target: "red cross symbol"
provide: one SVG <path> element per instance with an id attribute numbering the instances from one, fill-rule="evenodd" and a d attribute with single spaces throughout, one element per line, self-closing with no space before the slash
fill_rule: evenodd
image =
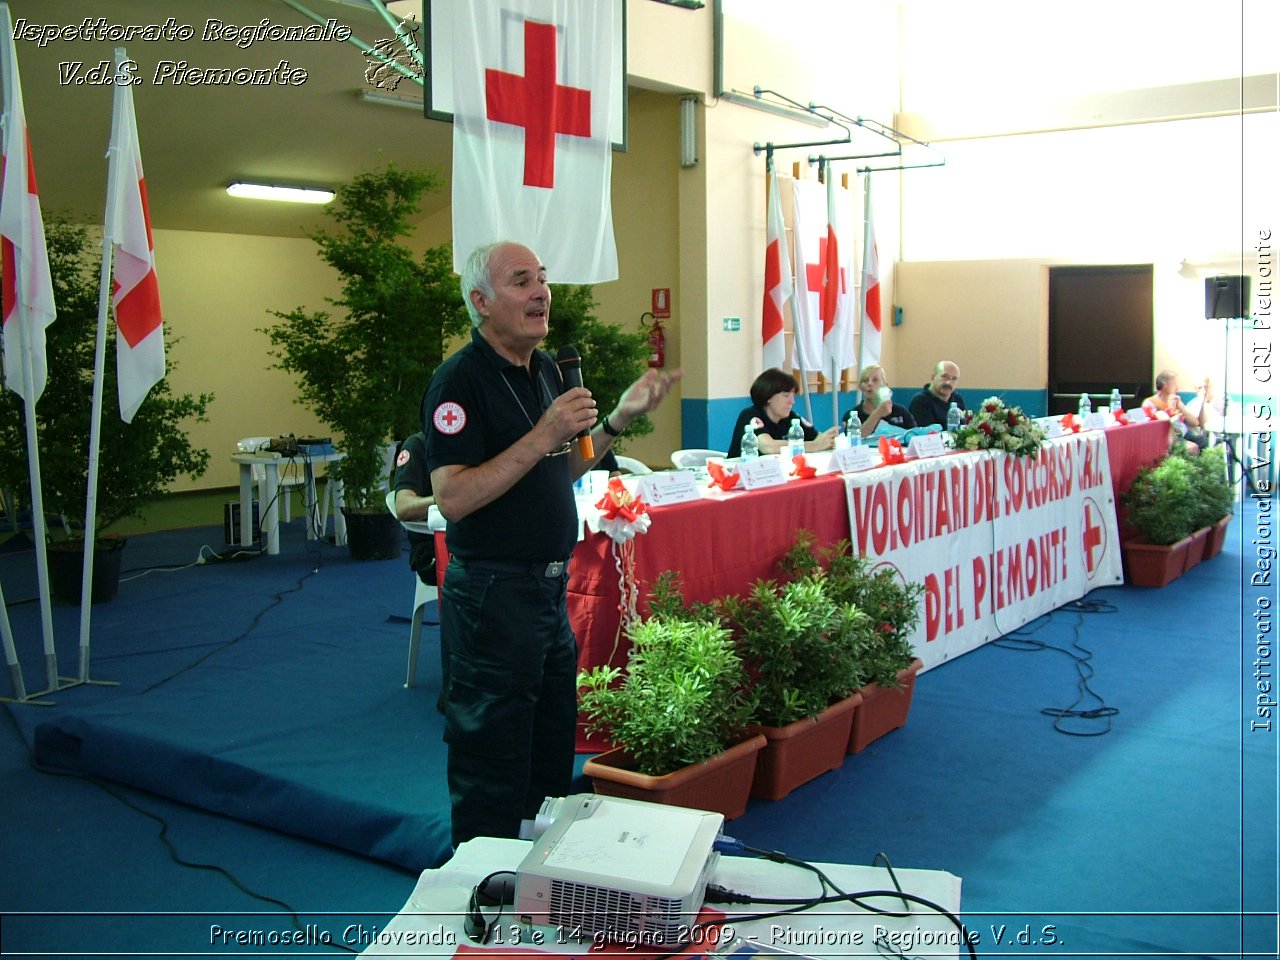
<path id="1" fill-rule="evenodd" d="M 1085 555 L 1087 572 L 1090 576 L 1095 572 L 1097 565 L 1094 554 L 1096 549 L 1103 545 L 1103 528 L 1101 524 L 1095 523 L 1095 507 L 1091 501 L 1086 501 L 1085 506 L 1083 541 L 1083 550 Z"/>
<path id="2" fill-rule="evenodd" d="M 835 307 L 836 297 L 824 295 L 825 281 L 828 275 L 828 236 L 819 237 L 819 260 L 817 264 L 805 263 L 807 290 L 820 294 L 819 318 L 823 322 L 824 334 L 829 332 L 835 321 Z M 846 272 L 842 267 L 839 271 L 840 292 L 846 292 Z"/>
<path id="3" fill-rule="evenodd" d="M 537 23 L 526 20 L 524 24 L 524 76 L 491 69 L 485 69 L 486 115 L 491 120 L 523 127 L 525 131 L 524 185 L 551 188 L 554 184 L 555 138 L 557 134 L 585 137 L 591 136 L 590 107 L 591 91 L 557 84 L 556 29 L 554 24 Z"/>

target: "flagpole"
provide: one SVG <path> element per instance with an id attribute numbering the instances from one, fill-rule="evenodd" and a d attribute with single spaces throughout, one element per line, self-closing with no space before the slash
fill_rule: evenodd
<path id="1" fill-rule="evenodd" d="M 859 299 L 860 304 L 858 324 L 859 338 L 859 371 L 869 362 L 866 355 L 865 331 L 862 329 L 866 312 L 866 285 L 869 279 L 866 273 L 869 245 L 871 241 L 871 217 L 870 170 L 863 173 L 864 209 L 862 289 Z"/>
<path id="2" fill-rule="evenodd" d="M 17 330 L 19 355 L 21 360 L 25 388 L 23 392 L 33 526 L 37 563 L 37 577 L 40 602 L 47 692 L 56 690 L 59 683 L 53 630 L 46 537 L 35 409 L 37 399 L 29 328 L 33 321 L 34 310 L 27 295 L 19 295 L 13 323 Z M 0 42 L 3 46 L 5 98 L 5 144 L 9 138 L 8 124 L 14 122 L 11 109 L 19 102 L 16 56 L 9 5 L 4 2 L 0 24 L 4 25 Z M 14 277 L 14 290 L 20 290 L 31 278 L 21 276 L 23 257 L 17 257 L 16 267 L 19 275 Z M 28 145 L 23 143 L 20 149 L 26 149 Z"/>
<path id="3" fill-rule="evenodd" d="M 107 155 L 108 163 L 108 182 L 103 237 L 103 253 L 101 267 L 90 428 L 86 513 L 84 521 L 85 543 L 81 596 L 79 647 L 79 682 L 89 682 L 90 630 L 93 579 L 92 575 L 96 528 L 96 508 L 106 341 L 113 247 L 117 231 L 116 222 L 119 192 L 117 168 L 119 153 L 120 98 L 131 93 L 127 81 L 127 73 L 122 66 L 126 59 L 124 47 L 116 47 L 114 53 L 117 82 L 114 86 L 112 129 Z"/>

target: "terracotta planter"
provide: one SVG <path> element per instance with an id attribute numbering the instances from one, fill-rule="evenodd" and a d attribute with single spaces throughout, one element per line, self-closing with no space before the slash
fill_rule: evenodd
<path id="1" fill-rule="evenodd" d="M 843 764 L 855 710 L 861 700 L 860 694 L 855 694 L 834 704 L 815 718 L 806 718 L 782 727 L 761 727 L 760 731 L 769 742 L 758 759 L 750 796 L 771 800 L 781 799 L 797 787 Z"/>
<path id="2" fill-rule="evenodd" d="M 1209 529 L 1209 536 L 1205 545 L 1204 560 L 1208 560 L 1218 555 L 1224 549 L 1227 531 L 1233 516 L 1229 514 L 1214 524 Z"/>
<path id="3" fill-rule="evenodd" d="M 884 735 L 904 725 L 907 721 L 914 692 L 917 673 L 923 668 L 923 662 L 917 659 L 897 674 L 899 688 L 885 688 L 873 683 L 868 685 L 861 690 L 862 701 L 855 711 L 847 751 L 851 754 L 859 752 Z"/>
<path id="4" fill-rule="evenodd" d="M 759 753 L 767 744 L 764 736 L 754 735 L 706 761 L 660 776 L 641 774 L 631 769 L 633 763 L 624 748 L 616 748 L 586 761 L 583 772 L 592 778 L 594 791 L 599 794 L 718 812 L 731 820 L 745 812 Z"/>
<path id="5" fill-rule="evenodd" d="M 1163 587 L 1181 575 L 1186 570 L 1186 552 L 1192 540 L 1188 537 L 1171 545 L 1152 545 L 1139 538 L 1126 541 L 1122 547 L 1128 582 L 1133 585 L 1151 587 Z"/>
<path id="6" fill-rule="evenodd" d="M 1211 527 L 1205 527 L 1194 532 L 1189 539 L 1185 560 L 1184 572 L 1189 571 L 1201 562 L 1205 555 L 1207 542 L 1211 531 Z"/>

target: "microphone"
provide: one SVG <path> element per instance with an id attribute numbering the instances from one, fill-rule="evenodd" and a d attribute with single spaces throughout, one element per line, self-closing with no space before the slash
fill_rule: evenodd
<path id="1" fill-rule="evenodd" d="M 581 362 L 580 354 L 573 345 L 564 345 L 559 350 L 556 357 L 556 361 L 564 381 L 568 387 L 582 387 Z M 594 451 L 593 442 L 589 431 L 585 429 L 577 434 L 579 451 L 584 461 L 588 462 L 594 459 Z"/>

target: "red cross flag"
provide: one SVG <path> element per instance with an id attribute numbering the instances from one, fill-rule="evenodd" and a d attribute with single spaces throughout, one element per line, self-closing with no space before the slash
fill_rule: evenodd
<path id="1" fill-rule="evenodd" d="M 622 79 L 615 37 L 621 30 L 618 4 L 596 0 L 459 0 L 453 22 L 453 83 L 454 111 L 452 200 L 454 263 L 458 271 L 473 248 L 499 239 L 520 242 L 537 252 L 554 282 L 593 283 L 617 279 L 618 270 L 611 211 L 611 165 L 610 110 Z"/>
<path id="2" fill-rule="evenodd" d="M 852 308 L 851 243 L 831 245 L 832 234 L 851 236 L 848 191 L 844 188 L 834 188 L 829 202 L 826 187 L 814 181 L 795 180 L 794 185 L 794 234 L 797 271 L 796 295 L 793 303 L 795 334 L 795 362 L 802 370 L 821 372 L 831 379 L 833 363 L 837 372 L 852 364 L 852 333 L 849 318 Z M 829 216 L 834 216 L 835 224 L 829 223 Z"/>
<path id="3" fill-rule="evenodd" d="M 793 280 L 776 171 L 771 165 L 769 172 L 769 181 L 763 306 L 762 315 L 763 367 L 782 369 L 785 363 L 784 324 L 783 310 L 793 293 Z"/>
<path id="4" fill-rule="evenodd" d="M 3 313 L 2 334 L 4 383 L 31 404 L 41 396 L 47 379 L 44 330 L 55 320 L 56 311 L 39 199 L 27 131 L 9 9 L 3 5 L 4 36 L 0 43 L 0 77 L 4 90 L 3 184 L 0 196 L 0 245 Z M 30 350 L 32 388 L 28 389 L 21 346 L 24 342 Z"/>
<path id="5" fill-rule="evenodd" d="M 861 291 L 860 367 L 879 363 L 881 354 L 882 311 L 881 307 L 878 256 L 872 214 L 871 181 L 869 173 L 864 175 L 864 231 Z"/>
<path id="6" fill-rule="evenodd" d="M 105 230 L 113 245 L 113 298 L 117 327 L 117 380 L 121 418 L 130 423 L 152 386 L 164 377 L 166 370 L 161 311 L 145 185 L 139 147 L 131 84 L 121 83 L 114 86 L 113 130 L 110 147 L 108 215 Z M 123 48 L 117 48 L 117 64 L 123 55 Z"/>

